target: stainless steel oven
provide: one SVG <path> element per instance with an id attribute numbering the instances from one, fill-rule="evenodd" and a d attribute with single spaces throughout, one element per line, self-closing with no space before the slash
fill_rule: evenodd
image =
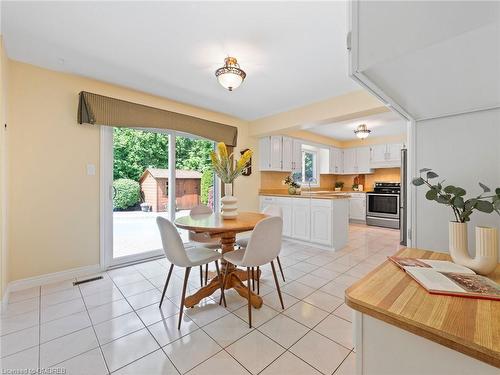
<path id="1" fill-rule="evenodd" d="M 375 183 L 374 191 L 366 194 L 367 199 L 366 210 L 366 221 L 367 225 L 379 226 L 399 229 L 400 225 L 400 183 Z"/>

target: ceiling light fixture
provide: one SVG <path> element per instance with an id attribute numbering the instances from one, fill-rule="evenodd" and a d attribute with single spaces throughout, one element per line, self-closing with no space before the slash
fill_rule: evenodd
<path id="1" fill-rule="evenodd" d="M 372 131 L 368 129 L 366 124 L 360 124 L 354 132 L 358 138 L 363 139 L 367 138 L 371 132 Z"/>
<path id="2" fill-rule="evenodd" d="M 232 57 L 228 57 L 223 61 L 225 62 L 224 66 L 216 70 L 215 75 L 222 86 L 228 90 L 232 91 L 240 86 L 247 74 L 240 68 L 236 58 Z"/>

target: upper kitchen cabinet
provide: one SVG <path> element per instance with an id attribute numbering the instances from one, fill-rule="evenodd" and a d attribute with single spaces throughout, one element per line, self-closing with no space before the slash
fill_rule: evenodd
<path id="1" fill-rule="evenodd" d="M 330 148 L 330 173 L 335 174 L 342 174 L 344 169 L 343 166 L 343 152 L 342 150 L 338 148 L 334 147 Z"/>
<path id="2" fill-rule="evenodd" d="M 500 1 L 459 2 L 433 1 L 388 2 L 380 1 L 352 1 L 351 6 L 351 69 L 353 74 L 364 77 L 406 111 L 415 121 L 494 107 L 500 106 Z"/>
<path id="3" fill-rule="evenodd" d="M 259 142 L 259 161 L 261 171 L 284 171 L 289 172 L 301 170 L 301 142 L 286 136 L 268 136 L 260 139 Z"/>
<path id="4" fill-rule="evenodd" d="M 402 144 L 398 144 L 384 144 L 372 145 L 370 148 L 370 168 L 383 168 L 400 167 L 401 161 L 401 152 Z"/>
<path id="5" fill-rule="evenodd" d="M 364 173 L 362 174 L 374 173 L 370 166 L 370 147 L 359 147 L 357 148 L 348 148 L 343 150 L 343 174 L 357 174 Z"/>

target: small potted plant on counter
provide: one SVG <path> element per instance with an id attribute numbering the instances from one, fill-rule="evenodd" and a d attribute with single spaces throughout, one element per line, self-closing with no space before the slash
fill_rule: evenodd
<path id="1" fill-rule="evenodd" d="M 352 185 L 352 190 L 354 191 L 358 191 L 359 188 L 359 184 L 355 183 Z"/>
<path id="2" fill-rule="evenodd" d="M 337 181 L 336 183 L 335 181 L 335 189 L 333 190 L 337 191 L 341 191 L 343 188 L 344 184 L 345 183 L 341 181 Z"/>
<path id="3" fill-rule="evenodd" d="M 288 175 L 284 180 L 283 183 L 288 186 L 288 193 L 291 195 L 295 195 L 299 193 L 300 185 L 296 182 L 294 180 L 292 175 Z"/>

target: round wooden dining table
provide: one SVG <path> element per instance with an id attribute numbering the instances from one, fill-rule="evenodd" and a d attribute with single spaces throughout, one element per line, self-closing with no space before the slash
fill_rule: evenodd
<path id="1" fill-rule="evenodd" d="M 209 233 L 211 237 L 221 237 L 221 244 L 222 254 L 226 253 L 230 251 L 234 251 L 235 242 L 237 233 L 253 230 L 258 222 L 267 217 L 265 214 L 254 212 L 239 212 L 235 219 L 228 219 L 224 220 L 219 213 L 196 215 L 190 215 L 177 218 L 174 222 L 177 227 L 183 229 L 200 233 Z M 248 279 L 246 270 L 240 269 L 222 259 L 222 276 L 227 268 L 227 274 L 224 289 L 234 289 L 243 297 L 248 299 L 248 288 L 242 283 Z M 212 295 L 215 291 L 220 290 L 220 285 L 221 281 L 218 276 L 214 276 L 207 285 L 202 287 L 195 293 L 185 298 L 185 306 L 189 308 L 195 305 L 204 298 Z M 250 300 L 252 305 L 256 308 L 262 307 L 262 297 L 250 291 Z M 260 271 L 254 274 L 256 280 L 260 275 Z"/>

